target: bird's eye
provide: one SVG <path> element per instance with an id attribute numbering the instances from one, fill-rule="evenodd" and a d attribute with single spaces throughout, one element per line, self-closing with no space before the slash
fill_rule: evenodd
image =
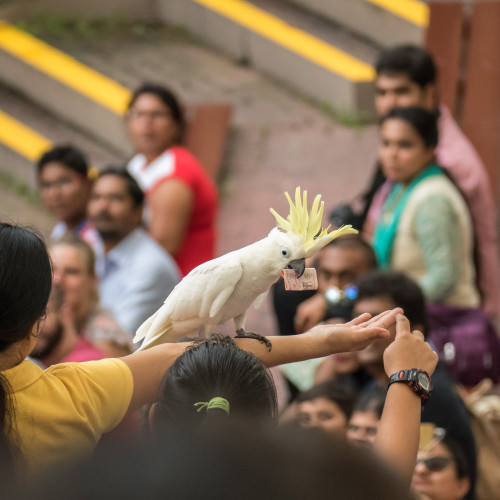
<path id="1" fill-rule="evenodd" d="M 286 258 L 289 258 L 291 254 L 290 250 L 288 248 L 284 247 L 282 248 L 281 249 L 281 255 Z"/>

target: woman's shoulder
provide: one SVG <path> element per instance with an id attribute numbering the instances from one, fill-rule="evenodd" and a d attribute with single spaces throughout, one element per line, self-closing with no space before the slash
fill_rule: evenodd
<path id="1" fill-rule="evenodd" d="M 88 383 L 106 386 L 114 385 L 113 383 L 120 383 L 133 384 L 130 370 L 126 364 L 121 359 L 115 358 L 107 358 L 98 360 L 82 362 L 80 363 L 72 362 L 55 364 L 45 370 L 43 374 L 47 381 L 53 378 L 68 384 L 86 384 Z"/>
<path id="2" fill-rule="evenodd" d="M 445 198 L 453 198 L 461 196 L 458 189 L 450 178 L 445 174 L 441 175 L 436 175 L 430 176 L 424 179 L 416 185 L 413 191 L 412 190 L 411 198 L 415 199 L 419 199 L 437 195 L 437 196 Z"/>
<path id="3" fill-rule="evenodd" d="M 175 159 L 175 173 L 179 176 L 186 176 L 199 182 L 201 180 L 207 183 L 214 184 L 208 173 L 202 164 L 189 150 L 182 146 L 174 146 L 169 150 L 173 155 Z"/>
<path id="4" fill-rule="evenodd" d="M 405 215 L 412 219 L 418 214 L 432 214 L 438 213 L 442 216 L 446 215 L 454 220 L 457 216 L 460 220 L 470 220 L 469 211 L 462 195 L 451 179 L 446 175 L 428 177 L 418 184 L 412 192 L 405 209 Z"/>

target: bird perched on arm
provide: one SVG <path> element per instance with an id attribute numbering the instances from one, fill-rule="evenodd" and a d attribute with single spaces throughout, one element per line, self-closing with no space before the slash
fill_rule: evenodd
<path id="1" fill-rule="evenodd" d="M 140 350 L 165 342 L 174 342 L 186 337 L 199 337 L 201 329 L 206 337 L 216 325 L 234 319 L 237 337 L 252 337 L 264 341 L 270 350 L 270 342 L 262 336 L 245 330 L 245 313 L 252 303 L 257 309 L 263 303 L 272 284 L 278 280 L 282 269 L 293 268 L 299 278 L 305 270 L 305 259 L 337 237 L 346 234 L 358 233 L 351 225 L 342 227 L 329 233 L 328 228 L 322 229 L 321 224 L 324 206 L 321 196 L 317 194 L 309 213 L 307 205 L 307 191 L 301 195 L 299 186 L 295 193 L 295 204 L 286 192 L 291 211 L 286 220 L 271 208 L 277 224 L 265 238 L 250 245 L 202 264 L 194 269 L 174 288 L 160 309 L 140 326 L 135 335 L 134 342 L 143 341 Z"/>

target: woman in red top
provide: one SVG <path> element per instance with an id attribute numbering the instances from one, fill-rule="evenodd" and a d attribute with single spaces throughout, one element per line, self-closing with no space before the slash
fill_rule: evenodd
<path id="1" fill-rule="evenodd" d="M 127 121 L 129 136 L 134 148 L 135 154 L 129 162 L 127 168 L 145 192 L 147 204 L 145 219 L 149 233 L 174 257 L 183 275 L 202 263 L 215 257 L 217 194 L 215 185 L 203 167 L 189 151 L 181 146 L 185 125 L 183 112 L 175 96 L 167 89 L 159 85 L 145 84 L 136 90 L 130 102 Z"/>

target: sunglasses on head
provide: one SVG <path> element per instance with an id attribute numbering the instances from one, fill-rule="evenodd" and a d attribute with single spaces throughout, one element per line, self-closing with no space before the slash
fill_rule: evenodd
<path id="1" fill-rule="evenodd" d="M 447 467 L 451 463 L 452 459 L 450 457 L 436 456 L 435 457 L 423 458 L 417 459 L 417 464 L 423 464 L 431 472 L 437 472 L 441 471 Z"/>

